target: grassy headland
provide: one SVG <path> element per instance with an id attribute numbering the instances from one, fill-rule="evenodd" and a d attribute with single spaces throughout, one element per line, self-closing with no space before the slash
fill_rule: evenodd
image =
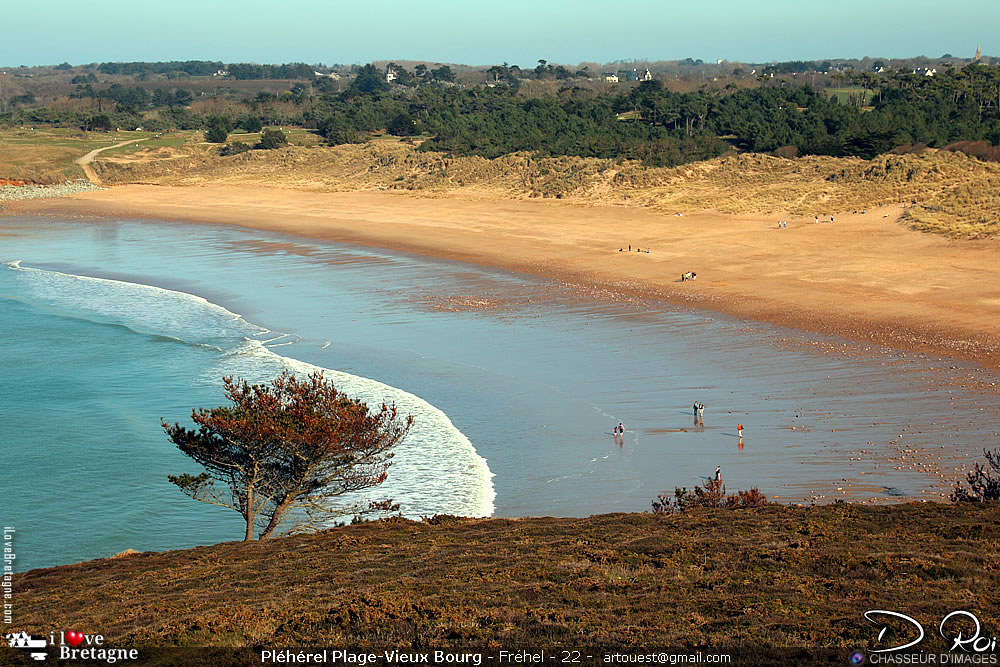
<path id="1" fill-rule="evenodd" d="M 18 623 L 38 633 L 70 628 L 104 634 L 113 646 L 384 646 L 476 648 L 529 646 L 613 648 L 632 647 L 827 647 L 854 650 L 869 647 L 878 631 L 861 616 L 868 609 L 899 610 L 930 626 L 958 608 L 976 613 L 987 629 L 997 627 L 1000 520 L 993 504 L 912 504 L 890 507 L 869 507 L 846 504 L 812 507 L 770 506 L 746 510 L 699 510 L 679 515 L 619 514 L 576 519 L 436 519 L 424 523 L 396 520 L 348 526 L 312 534 L 252 543 L 226 543 L 181 551 L 139 554 L 26 572 L 14 578 Z M 923 647 L 944 649 L 942 639 L 929 633 Z"/>

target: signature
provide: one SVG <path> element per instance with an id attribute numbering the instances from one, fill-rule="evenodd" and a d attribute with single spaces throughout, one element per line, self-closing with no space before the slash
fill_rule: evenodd
<path id="1" fill-rule="evenodd" d="M 938 632 L 950 645 L 948 650 L 953 652 L 957 650 L 980 653 L 996 650 L 997 637 L 982 636 L 982 626 L 979 620 L 973 613 L 963 610 L 957 610 L 949 613 L 943 618 L 938 626 Z M 874 625 L 883 625 L 876 640 L 881 643 L 890 626 L 875 619 L 874 616 L 886 616 L 901 620 L 912 627 L 916 637 L 907 643 L 880 649 L 872 649 L 871 653 L 879 653 L 900 651 L 917 645 L 925 638 L 924 627 L 915 619 L 903 613 L 886 610 L 870 610 L 864 613 L 864 618 Z M 972 623 L 973 630 L 967 636 L 964 632 L 968 629 L 968 620 Z M 967 621 L 960 626 L 958 622 L 963 619 Z"/>

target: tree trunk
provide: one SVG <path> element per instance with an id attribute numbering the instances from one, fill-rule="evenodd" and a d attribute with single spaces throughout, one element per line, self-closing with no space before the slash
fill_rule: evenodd
<path id="1" fill-rule="evenodd" d="M 276 507 L 267 526 L 260 535 L 259 539 L 263 540 L 269 538 L 280 523 L 283 516 L 291 502 L 291 498 L 285 500 Z"/>
<path id="2" fill-rule="evenodd" d="M 246 504 L 244 512 L 244 516 L 246 523 L 246 531 L 244 541 L 254 541 L 254 523 L 253 500 L 253 489 L 252 485 L 248 487 L 247 492 Z"/>

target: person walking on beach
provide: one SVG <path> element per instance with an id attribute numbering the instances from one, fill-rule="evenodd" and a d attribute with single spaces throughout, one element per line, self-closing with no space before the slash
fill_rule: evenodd
<path id="1" fill-rule="evenodd" d="M 721 466 L 717 466 L 714 477 L 714 481 L 718 482 L 722 482 L 721 471 Z"/>
<path id="2" fill-rule="evenodd" d="M 697 411 L 699 418 L 703 420 L 704 411 L 706 406 L 702 403 L 700 401 L 697 405 Z"/>
<path id="3" fill-rule="evenodd" d="M 738 436 L 741 440 L 742 439 L 743 427 L 742 423 L 738 424 Z"/>
<path id="4" fill-rule="evenodd" d="M 623 436 L 624 432 L 624 427 L 623 425 L 620 421 L 619 424 L 617 428 L 618 430 L 619 435 Z"/>

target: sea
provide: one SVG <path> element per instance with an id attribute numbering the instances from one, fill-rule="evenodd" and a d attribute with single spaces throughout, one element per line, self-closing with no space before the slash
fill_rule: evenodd
<path id="1" fill-rule="evenodd" d="M 235 376 L 263 384 L 286 370 L 298 375 L 320 370 L 343 391 L 372 405 L 392 403 L 415 420 L 382 486 L 344 500 L 342 522 L 358 502 L 391 497 L 404 516 L 418 520 L 440 514 L 476 517 L 565 516 L 647 511 L 656 495 L 704 483 L 720 465 L 729 491 L 756 486 L 778 502 L 941 500 L 984 447 L 996 443 L 993 396 L 962 388 L 944 378 L 984 373 L 973 365 L 809 335 L 656 301 L 581 291 L 577 286 L 457 262 L 227 226 L 132 220 L 8 216 L 0 219 L 0 453 L 0 525 L 13 528 L 16 571 L 106 557 L 125 550 L 169 550 L 242 538 L 242 518 L 232 510 L 193 501 L 168 482 L 167 475 L 200 470 L 166 438 L 160 419 L 189 425 L 192 409 L 223 404 L 222 377 Z M 705 402 L 704 424 L 693 419 L 692 402 Z M 611 433 L 619 422 L 626 428 L 622 439 Z"/>

